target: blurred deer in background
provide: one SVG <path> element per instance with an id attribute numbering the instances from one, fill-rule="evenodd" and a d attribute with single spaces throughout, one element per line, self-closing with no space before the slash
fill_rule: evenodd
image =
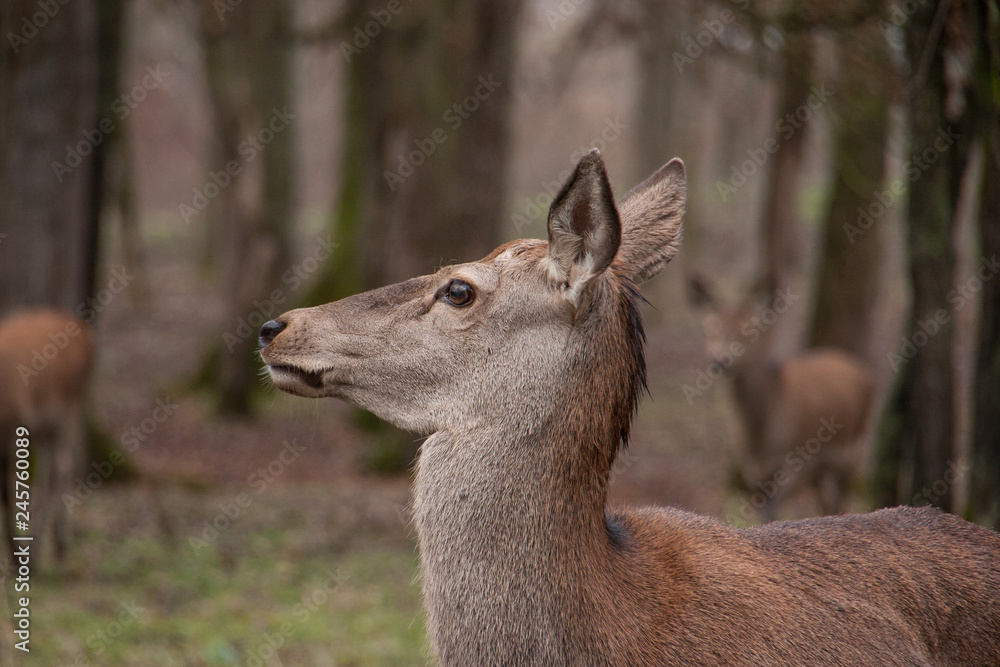
<path id="1" fill-rule="evenodd" d="M 421 558 L 421 579 L 432 645 L 442 665 L 879 665 L 992 665 L 1000 659 L 1000 535 L 934 510 L 903 508 L 869 514 L 780 523 L 738 530 L 717 521 L 674 509 L 607 509 L 608 478 L 646 381 L 638 286 L 660 271 L 677 250 L 686 189 L 683 165 L 672 160 L 616 203 L 598 152 L 585 155 L 550 207 L 547 241 L 523 240 L 507 243 L 480 261 L 443 267 L 438 272 L 313 308 L 295 309 L 262 326 L 261 353 L 276 387 L 299 396 L 343 398 L 403 428 L 426 435 L 415 475 L 414 516 Z"/>
<path id="2" fill-rule="evenodd" d="M 738 475 L 765 522 L 774 519 L 782 502 L 803 490 L 814 490 L 822 514 L 838 514 L 847 511 L 851 486 L 863 469 L 866 456 L 865 439 L 874 397 L 874 386 L 871 374 L 855 356 L 835 349 L 817 348 L 781 360 L 774 356 L 774 322 L 795 298 L 759 283 L 736 305 L 723 304 L 705 277 L 696 275 L 688 282 L 694 304 L 711 309 L 704 321 L 707 354 L 731 376 L 734 395 L 744 427 L 745 448 Z M 762 295 L 774 295 L 772 301 L 762 305 Z"/>
<path id="3" fill-rule="evenodd" d="M 28 533 L 35 538 L 33 549 L 62 559 L 68 544 L 69 528 L 62 494 L 72 492 L 73 475 L 77 472 L 85 452 L 84 401 L 92 364 L 93 346 L 90 326 L 70 314 L 47 309 L 21 311 L 0 323 L 0 434 L 4 439 L 0 459 L 3 483 L 0 495 L 3 505 L 3 524 L 11 528 L 16 513 L 23 509 L 14 505 L 25 501 L 24 486 L 15 484 L 15 439 L 18 427 L 27 428 L 32 470 L 30 481 Z M 9 541 L 12 530 L 2 538 Z"/>

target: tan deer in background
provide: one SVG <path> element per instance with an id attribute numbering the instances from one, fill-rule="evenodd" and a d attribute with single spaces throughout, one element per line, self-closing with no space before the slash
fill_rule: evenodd
<path id="1" fill-rule="evenodd" d="M 444 267 L 439 272 L 316 307 L 289 311 L 260 329 L 261 352 L 277 388 L 305 397 L 341 397 L 401 427 L 426 435 L 415 476 L 414 518 L 420 549 L 423 590 L 431 643 L 442 665 L 900 665 L 1000 665 L 1000 535 L 934 510 L 905 508 L 736 530 L 716 520 L 669 508 L 609 509 L 606 505 L 610 472 L 644 385 L 643 335 L 637 287 L 658 272 L 676 252 L 685 200 L 685 175 L 680 161 L 671 161 L 616 203 L 600 157 L 592 150 L 580 163 L 550 207 L 547 239 L 508 242 L 480 261 Z"/>
<path id="2" fill-rule="evenodd" d="M 63 494 L 72 492 L 73 477 L 85 453 L 85 434 L 83 420 L 84 401 L 93 359 L 92 331 L 83 321 L 69 314 L 49 309 L 33 309 L 20 312 L 0 322 L 0 433 L 4 439 L 0 460 L 3 484 L 0 494 L 2 500 L 3 524 L 8 527 L 4 540 L 9 540 L 14 512 L 22 510 L 14 505 L 15 501 L 23 501 L 22 487 L 15 488 L 15 434 L 18 427 L 26 427 L 33 472 L 30 479 L 29 534 L 34 537 L 33 549 L 61 559 L 68 544 L 69 530 Z"/>
<path id="3" fill-rule="evenodd" d="M 786 358 L 777 358 L 774 351 L 774 322 L 791 303 L 788 293 L 757 285 L 737 304 L 727 304 L 718 298 L 705 276 L 695 275 L 689 285 L 695 304 L 711 308 L 704 320 L 707 353 L 732 379 L 733 394 L 743 423 L 745 438 L 744 454 L 738 473 L 750 499 L 765 521 L 773 520 L 782 502 L 802 490 L 814 491 L 822 514 L 838 514 L 847 510 L 851 487 L 863 470 L 867 452 L 865 442 L 874 400 L 874 381 L 860 359 L 843 351 L 827 348 L 811 349 Z M 762 304 L 762 293 L 772 298 Z"/>

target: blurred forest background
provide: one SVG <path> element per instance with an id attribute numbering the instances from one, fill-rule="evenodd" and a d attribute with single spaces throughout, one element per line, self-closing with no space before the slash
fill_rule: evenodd
<path id="1" fill-rule="evenodd" d="M 688 286 L 712 283 L 716 301 L 737 304 L 762 291 L 765 312 L 784 293 L 792 305 L 762 327 L 768 358 L 786 358 L 818 345 L 840 348 L 859 358 L 875 380 L 875 413 L 849 507 L 859 512 L 893 504 L 933 504 L 988 525 L 1000 526 L 1000 11 L 997 0 L 852 0 L 845 2 L 641 0 L 342 0 L 9 0 L 0 11 L 0 316 L 43 303 L 74 312 L 96 328 L 97 358 L 89 404 L 90 451 L 69 495 L 73 538 L 66 561 L 33 573 L 33 649 L 25 665 L 407 665 L 428 663 L 408 507 L 409 467 L 420 443 L 334 400 L 308 401 L 278 394 L 261 379 L 255 332 L 272 316 L 483 256 L 506 239 L 544 236 L 548 204 L 583 152 L 599 147 L 619 194 L 674 156 L 684 159 L 690 184 L 684 244 L 675 265 L 645 289 L 650 395 L 639 412 L 632 444 L 614 470 L 614 502 L 672 504 L 744 525 L 761 520 L 749 502 L 765 480 L 732 481 L 748 439 L 721 359 L 706 355 L 705 310 L 691 303 Z M 818 511 L 808 493 L 783 507 L 781 516 L 804 516 Z"/>

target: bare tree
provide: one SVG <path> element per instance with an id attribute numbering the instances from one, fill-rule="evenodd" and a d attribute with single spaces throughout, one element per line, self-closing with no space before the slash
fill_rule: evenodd
<path id="1" fill-rule="evenodd" d="M 658 168 L 678 138 L 676 100 L 680 73 L 674 59 L 682 52 L 680 25 L 691 12 L 686 2 L 670 6 L 657 0 L 643 0 L 640 4 L 642 13 L 641 27 L 635 34 L 639 59 L 639 102 L 637 106 L 639 133 L 643 140 L 638 146 L 638 165 L 642 174 Z M 613 3 L 608 2 L 608 12 Z"/>
<path id="2" fill-rule="evenodd" d="M 0 9 L 5 44 L 0 57 L 0 197 L 3 208 L 0 217 L 0 313 L 22 305 L 50 304 L 73 310 L 83 303 L 91 288 L 94 250 L 93 203 L 94 150 L 105 134 L 98 124 L 98 62 L 96 1 L 91 0 L 62 4 L 51 15 L 39 10 L 37 1 L 13 0 Z"/>
<path id="3" fill-rule="evenodd" d="M 885 253 L 883 225 L 870 218 L 873 203 L 884 208 L 893 204 L 877 201 L 885 186 L 885 154 L 888 135 L 888 106 L 891 70 L 885 38 L 873 19 L 861 25 L 837 31 L 834 35 L 839 73 L 829 105 L 833 125 L 834 175 L 833 192 L 825 217 L 821 256 L 810 340 L 810 345 L 836 347 L 870 360 L 872 356 L 870 348 L 878 323 L 879 290 Z"/>
<path id="4" fill-rule="evenodd" d="M 499 2 L 446 2 L 396 5 L 393 12 L 378 1 L 356 0 L 337 24 L 338 46 L 347 61 L 346 128 L 339 201 L 332 224 L 338 246 L 326 272 L 306 301 L 314 304 L 432 271 L 443 263 L 480 257 L 489 252 L 499 240 L 506 187 L 505 176 L 509 144 L 508 119 L 511 95 L 514 40 L 521 2 L 514 0 Z M 413 443 L 412 437 L 393 430 L 385 435 L 379 425 L 377 439 L 387 443 L 371 454 L 391 468 L 410 460 L 399 443 Z"/>
<path id="5" fill-rule="evenodd" d="M 974 4 L 976 36 L 975 49 L 978 59 L 974 74 L 975 87 L 973 101 L 981 122 L 985 163 L 979 228 L 983 261 L 992 263 L 992 272 L 982 282 L 980 325 L 974 387 L 972 509 L 978 519 L 992 519 L 995 528 L 1000 529 L 1000 420 L 997 416 L 1000 405 L 1000 277 L 997 273 L 997 263 L 1000 258 L 1000 99 L 997 92 L 997 84 L 1000 80 L 1000 9 L 997 2 L 985 0 Z"/>
<path id="6" fill-rule="evenodd" d="M 803 164 L 807 133 L 804 129 L 781 137 L 774 151 L 766 192 L 762 223 L 763 248 L 760 278 L 771 289 L 790 286 L 802 270 L 801 259 L 803 254 L 800 174 Z M 778 106 L 775 114 L 778 119 L 794 118 L 796 113 L 805 108 L 812 93 L 810 87 L 813 77 L 812 41 L 806 32 L 789 33 L 781 62 L 782 70 Z M 785 127 L 794 128 L 786 123 Z"/>
<path id="7" fill-rule="evenodd" d="M 205 197 L 216 192 L 218 206 L 211 220 L 216 235 L 213 254 L 218 257 L 227 304 L 221 336 L 212 341 L 203 374 L 204 383 L 218 391 L 222 412 L 249 413 L 259 365 L 255 352 L 256 328 L 272 314 L 265 304 L 271 293 L 280 287 L 280 276 L 289 264 L 294 175 L 293 160 L 293 135 L 296 112 L 288 107 L 291 96 L 291 5 L 285 1 L 231 5 L 205 1 L 202 8 L 202 36 L 205 46 L 214 132 L 216 141 L 204 187 Z"/>
<path id="8" fill-rule="evenodd" d="M 346 147 L 341 174 L 341 195 L 334 222 L 339 247 L 337 260 L 329 264 L 336 280 L 321 282 L 310 301 L 390 282 L 435 268 L 425 258 L 436 257 L 441 261 L 480 256 L 489 251 L 498 240 L 505 189 L 504 173 L 508 147 L 508 120 L 514 40 L 520 1 L 462 3 L 455 0 L 427 5 L 404 5 L 391 14 L 379 2 L 354 1 L 341 21 L 343 38 L 338 44 L 348 64 Z M 364 31 L 380 19 L 386 23 L 370 38 Z"/>
<path id="9" fill-rule="evenodd" d="M 121 246 L 124 262 L 131 274 L 130 289 L 135 303 L 148 307 L 149 287 L 145 271 L 140 234 L 140 219 L 134 185 L 134 170 L 129 142 L 128 118 L 115 118 L 123 112 L 113 113 L 120 106 L 122 54 L 126 48 L 127 13 L 128 3 L 124 0 L 104 0 L 99 3 L 98 28 L 99 71 L 98 84 L 99 106 L 102 118 L 114 119 L 115 127 L 94 150 L 93 190 L 91 221 L 95 230 L 110 222 L 106 217 L 113 216 L 121 232 Z M 90 254 L 93 259 L 90 275 L 97 273 L 97 233 L 92 237 L 95 246 Z"/>
<path id="10" fill-rule="evenodd" d="M 964 173 L 981 128 L 979 114 L 969 102 L 968 91 L 975 58 L 975 13 L 969 4 L 919 5 L 905 26 L 906 56 L 911 69 L 908 91 L 912 158 L 905 169 L 909 180 L 909 271 L 912 288 L 911 315 L 902 347 L 891 359 L 901 375 L 882 430 L 881 466 L 882 502 L 929 503 L 957 512 L 956 487 L 948 470 L 959 454 L 955 450 L 956 413 L 954 404 L 955 382 L 953 375 L 955 251 L 952 231 Z"/>
<path id="11" fill-rule="evenodd" d="M 997 415 L 1000 410 L 1000 277 L 995 274 L 983 283 L 977 359 L 974 384 L 974 400 L 972 509 L 978 518 L 987 519 L 992 518 L 994 527 L 1000 530 L 1000 420 Z M 994 271 L 1000 252 L 1000 138 L 997 127 L 1000 122 L 994 117 L 984 178 L 984 192 L 980 222 L 981 246 L 984 258 L 993 263 Z"/>

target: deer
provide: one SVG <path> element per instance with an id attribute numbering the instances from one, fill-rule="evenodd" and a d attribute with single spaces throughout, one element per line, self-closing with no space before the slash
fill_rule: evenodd
<path id="1" fill-rule="evenodd" d="M 866 453 L 865 443 L 874 399 L 874 380 L 862 361 L 852 354 L 833 348 L 813 348 L 785 358 L 776 358 L 773 349 L 774 321 L 796 298 L 764 281 L 759 281 L 735 304 L 724 303 L 704 276 L 696 273 L 688 280 L 692 303 L 710 310 L 703 320 L 708 355 L 731 377 L 732 394 L 741 417 L 745 436 L 744 458 L 738 465 L 736 479 L 751 496 L 740 511 L 748 519 L 755 507 L 765 522 L 774 520 L 782 503 L 800 491 L 814 492 L 823 515 L 844 513 L 848 505 L 852 483 L 861 475 Z M 761 295 L 776 295 L 763 306 L 768 317 L 761 316 Z"/>
<path id="2" fill-rule="evenodd" d="M 683 163 L 675 158 L 616 201 L 598 150 L 584 155 L 549 207 L 546 240 L 516 240 L 500 246 L 482 260 L 445 266 L 436 272 L 322 305 L 290 310 L 260 327 L 260 352 L 273 386 L 296 396 L 340 398 L 424 437 L 414 472 L 413 512 L 429 638 L 440 665 L 957 665 L 1000 664 L 1000 535 L 931 508 L 901 508 L 740 528 L 674 508 L 608 507 L 609 476 L 617 454 L 628 443 L 632 418 L 646 383 L 640 285 L 659 272 L 678 250 L 687 189 Z"/>
<path id="3" fill-rule="evenodd" d="M 0 508 L 9 534 L 14 518 L 25 520 L 36 545 L 48 559 L 52 554 L 58 562 L 62 562 L 69 543 L 69 523 L 62 495 L 72 492 L 73 476 L 82 461 L 85 445 L 83 413 L 93 361 L 93 336 L 90 326 L 74 315 L 50 308 L 33 308 L 20 311 L 0 322 L 0 429 L 4 442 L 0 455 L 0 470 L 3 482 L 0 486 Z M 17 484 L 16 474 L 24 469 L 16 463 L 27 455 L 32 462 L 30 478 Z M 0 530 L 0 538 L 10 541 L 11 535 Z"/>

